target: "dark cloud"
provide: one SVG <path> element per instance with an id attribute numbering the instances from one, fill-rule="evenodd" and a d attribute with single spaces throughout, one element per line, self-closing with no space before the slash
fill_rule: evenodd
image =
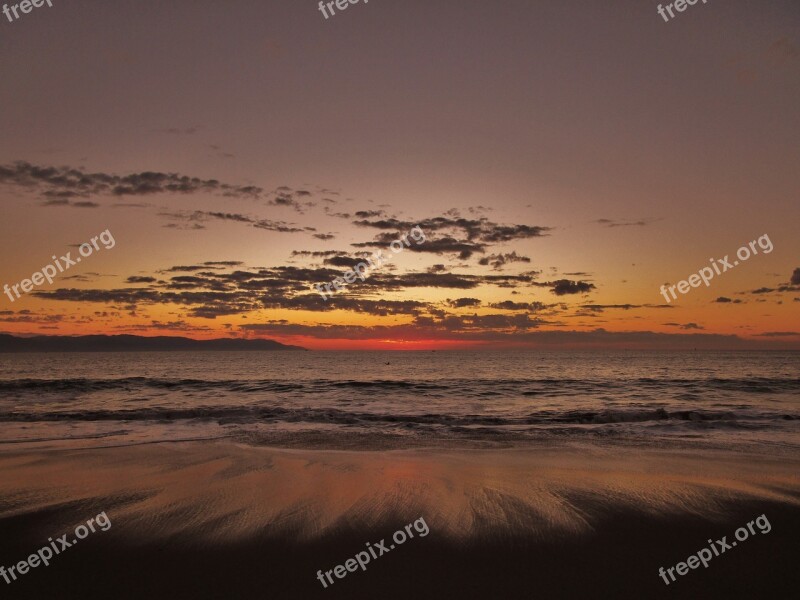
<path id="1" fill-rule="evenodd" d="M 398 276 L 388 275 L 379 275 L 375 277 L 385 285 L 396 285 L 404 287 L 435 287 L 465 289 L 473 289 L 483 284 L 496 285 L 500 287 L 506 287 L 523 284 L 528 284 L 532 282 L 532 277 L 528 275 L 519 275 L 515 276 L 507 275 L 483 276 L 463 275 L 448 273 L 435 274 L 431 273 L 410 273 Z"/>
<path id="2" fill-rule="evenodd" d="M 680 328 L 686 330 L 692 330 L 690 329 L 698 330 L 702 330 L 705 328 L 695 323 L 690 322 L 685 324 L 673 323 L 665 323 L 664 326 L 671 326 Z"/>
<path id="3" fill-rule="evenodd" d="M 502 314 L 491 314 L 489 315 L 455 316 L 447 317 L 444 321 L 450 330 L 467 331 L 478 329 L 525 330 L 538 328 L 539 326 L 548 323 L 540 319 L 532 318 L 527 314 L 518 314 L 514 315 Z"/>
<path id="4" fill-rule="evenodd" d="M 634 221 L 632 220 L 623 220 L 601 219 L 594 221 L 596 223 L 608 227 L 645 226 L 660 219 L 655 219 L 651 218 L 649 219 L 642 219 Z"/>
<path id="5" fill-rule="evenodd" d="M 298 202 L 297 197 L 305 198 L 311 196 L 311 192 L 304 190 L 295 191 L 286 186 L 281 186 L 274 191 L 271 195 L 271 199 L 267 203 L 268 205 L 289 207 L 302 214 L 305 206 L 313 206 L 314 202 L 308 202 L 302 203 Z"/>
<path id="6" fill-rule="evenodd" d="M 718 297 L 712 302 L 717 303 L 732 303 L 737 304 L 742 303 L 742 299 L 733 299 L 726 297 Z"/>
<path id="7" fill-rule="evenodd" d="M 92 281 L 92 279 L 83 274 L 78 274 L 74 275 L 64 276 L 60 279 L 65 280 L 72 280 L 76 281 L 87 282 Z"/>
<path id="8" fill-rule="evenodd" d="M 189 315 L 193 317 L 211 319 L 215 319 L 218 317 L 235 315 L 252 310 L 253 307 L 240 306 L 227 304 L 219 304 L 212 304 L 191 308 L 189 311 Z"/>
<path id="9" fill-rule="evenodd" d="M 515 250 L 510 253 L 504 254 L 492 254 L 479 260 L 479 264 L 484 266 L 491 265 L 494 270 L 500 270 L 508 263 L 518 262 L 531 263 L 531 258 L 517 254 Z"/>
<path id="10" fill-rule="evenodd" d="M 277 206 L 294 206 L 295 204 L 294 200 L 291 196 L 281 195 L 277 195 L 274 200 L 270 200 L 270 204 Z"/>
<path id="11" fill-rule="evenodd" d="M 111 208 L 148 208 L 154 206 L 149 203 L 114 203 Z"/>
<path id="12" fill-rule="evenodd" d="M 459 240 L 449 237 L 446 237 L 433 240 L 429 239 L 421 244 L 413 243 L 406 249 L 413 252 L 428 253 L 440 255 L 448 253 L 453 253 L 457 254 L 459 259 L 464 260 L 469 258 L 476 252 L 482 253 L 485 252 L 485 245 L 463 240 Z M 385 248 L 398 239 L 397 235 L 386 232 L 376 236 L 373 242 L 352 243 L 352 247 L 364 248 L 368 247 L 377 248 Z"/>
<path id="13" fill-rule="evenodd" d="M 417 221 L 402 221 L 394 218 L 373 221 L 365 220 L 353 221 L 356 226 L 404 232 L 418 225 L 425 232 L 460 231 L 468 241 L 485 244 L 544 236 L 552 228 L 539 226 L 519 225 L 504 225 L 492 222 L 485 218 L 475 219 L 436 217 Z"/>
<path id="14" fill-rule="evenodd" d="M 597 288 L 593 284 L 581 281 L 573 281 L 564 279 L 549 283 L 548 285 L 552 286 L 551 292 L 559 296 L 585 293 Z"/>
<path id="15" fill-rule="evenodd" d="M 168 289 L 175 290 L 207 289 L 215 291 L 228 291 L 230 287 L 223 282 L 207 279 L 206 276 L 176 276 L 171 278 L 169 282 L 164 286 Z"/>
<path id="16" fill-rule="evenodd" d="M 800 336 L 800 332 L 784 331 L 780 331 L 776 332 L 767 332 L 755 335 L 762 337 L 789 337 Z"/>
<path id="17" fill-rule="evenodd" d="M 492 211 L 494 209 L 490 207 L 485 207 L 480 205 L 473 207 L 468 207 L 467 210 L 470 213 L 474 215 Z"/>
<path id="18" fill-rule="evenodd" d="M 789 281 L 776 287 L 763 287 L 744 292 L 739 292 L 742 294 L 750 294 L 759 295 L 775 293 L 800 292 L 800 268 L 796 268 L 790 277 Z"/>
<path id="19" fill-rule="evenodd" d="M 481 244 L 475 244 L 470 242 L 460 241 L 447 237 L 434 240 L 428 240 L 424 244 L 412 245 L 407 249 L 413 252 L 430 253 L 440 255 L 450 253 L 455 253 L 460 260 L 467 260 L 476 252 L 483 253 L 485 250 L 485 246 Z"/>
<path id="20" fill-rule="evenodd" d="M 425 219 L 418 221 L 406 221 L 393 218 L 370 220 L 364 218 L 352 222 L 359 227 L 387 230 L 375 236 L 374 241 L 352 244 L 355 247 L 385 247 L 413 228 L 418 227 L 424 231 L 427 239 L 424 243 L 411 245 L 408 250 L 413 252 L 437 254 L 455 254 L 459 260 L 467 260 L 477 253 L 485 253 L 489 245 L 520 239 L 544 236 L 551 229 L 547 227 L 523 225 L 505 225 L 492 222 L 485 218 L 469 219 L 458 217 L 458 211 L 448 211 L 448 216 Z M 528 258 L 513 253 L 494 255 L 481 264 L 492 264 L 495 269 L 500 269 L 505 262 L 530 262 Z"/>
<path id="21" fill-rule="evenodd" d="M 528 311 L 538 311 L 549 307 L 542 302 L 529 302 L 531 303 L 516 302 L 508 300 L 497 303 L 492 303 L 488 306 L 492 308 L 504 310 L 519 311 L 523 310 Z"/>
<path id="22" fill-rule="evenodd" d="M 323 208 L 326 215 L 333 217 L 345 219 L 351 219 L 352 217 L 351 213 L 339 212 L 332 212 L 329 206 L 324 206 Z M 329 200 L 327 201 L 334 202 Z"/>
<path id="23" fill-rule="evenodd" d="M 202 264 L 209 267 L 209 268 L 214 267 L 232 267 L 239 266 L 244 263 L 240 261 L 207 261 Z"/>
<path id="24" fill-rule="evenodd" d="M 140 330 L 145 331 L 151 329 L 172 331 L 173 330 L 177 330 L 186 332 L 213 331 L 213 329 L 209 327 L 192 325 L 182 320 L 171 321 L 167 322 L 161 322 L 157 320 L 153 320 L 147 325 L 140 327 Z"/>
<path id="25" fill-rule="evenodd" d="M 44 299 L 78 302 L 121 303 L 136 304 L 140 302 L 147 302 L 156 303 L 163 299 L 160 292 L 148 289 L 132 288 L 104 290 L 83 290 L 72 288 L 61 288 L 53 291 L 36 291 L 31 294 Z"/>
<path id="26" fill-rule="evenodd" d="M 428 307 L 427 303 L 418 301 L 406 300 L 402 301 L 388 300 L 372 300 L 335 295 L 326 300 L 317 294 L 309 294 L 288 299 L 284 298 L 275 298 L 265 297 L 262 301 L 265 308 L 286 308 L 296 310 L 329 311 L 336 310 L 347 310 L 375 316 L 387 316 L 401 314 L 415 315 Z"/>
<path id="27" fill-rule="evenodd" d="M 795 292 L 800 291 L 800 285 L 793 285 L 785 284 L 787 285 L 782 285 L 776 288 L 763 287 L 744 293 L 757 294 L 755 295 L 774 293 Z"/>
<path id="28" fill-rule="evenodd" d="M 292 251 L 291 256 L 307 256 L 316 258 L 321 257 L 344 255 L 349 254 L 345 251 L 327 250 L 325 251 Z"/>
<path id="29" fill-rule="evenodd" d="M 458 308 L 479 306 L 481 303 L 481 299 L 465 297 L 452 300 L 448 300 L 448 305 L 453 308 Z"/>
<path id="30" fill-rule="evenodd" d="M 197 193 L 210 193 L 233 197 L 258 198 L 263 192 L 262 188 L 223 183 L 214 179 L 204 179 L 172 173 L 146 171 L 123 176 L 104 173 L 89 173 L 80 168 L 41 166 L 22 161 L 7 165 L 0 165 L 0 184 L 13 185 L 36 192 L 49 199 L 58 199 L 85 198 L 91 196 L 141 196 L 162 193 L 190 194 Z"/>
<path id="31" fill-rule="evenodd" d="M 98 203 L 90 201 L 70 201 L 66 199 L 52 199 L 41 203 L 40 206 L 70 206 L 76 208 L 96 208 L 100 206 Z"/>
<path id="32" fill-rule="evenodd" d="M 603 312 L 608 309 L 617 309 L 628 310 L 637 308 L 641 308 L 641 305 L 623 304 L 606 305 L 594 304 L 585 304 L 580 306 L 580 308 L 586 310 L 594 312 Z"/>
<path id="33" fill-rule="evenodd" d="M 0 316 L 0 322 L 15 323 L 40 324 L 46 324 L 59 323 L 67 319 L 63 314 L 47 314 L 35 313 L 27 309 L 18 311 L 15 316 Z M 0 315 L 12 315 L 14 311 L 1 311 Z"/>
<path id="34" fill-rule="evenodd" d="M 352 268 L 358 264 L 363 261 L 358 258 L 353 258 L 345 256 L 336 256 L 324 259 L 324 263 L 332 266 Z"/>
<path id="35" fill-rule="evenodd" d="M 198 223 L 185 224 L 175 223 L 168 223 L 162 226 L 165 228 L 180 230 L 203 230 L 207 228 L 205 226 Z"/>
<path id="36" fill-rule="evenodd" d="M 201 265 L 177 265 L 179 266 L 174 266 L 163 272 L 194 272 L 203 270 L 207 268 L 212 268 Z"/>
<path id="37" fill-rule="evenodd" d="M 88 302 L 125 305 L 131 310 L 144 305 L 177 305 L 186 308 L 191 316 L 214 318 L 218 316 L 248 313 L 263 307 L 314 311 L 347 310 L 378 315 L 434 313 L 441 310 L 430 304 L 414 301 L 371 300 L 360 296 L 396 292 L 424 287 L 467 290 L 486 285 L 505 287 L 525 286 L 534 282 L 530 274 L 478 276 L 443 273 L 408 273 L 400 275 L 383 272 L 372 273 L 364 282 L 359 281 L 345 292 L 340 292 L 325 302 L 318 293 L 309 293 L 315 284 L 330 282 L 341 275 L 340 270 L 331 268 L 303 268 L 288 266 L 250 270 L 220 270 L 224 264 L 235 268 L 237 261 L 210 261 L 201 265 L 176 265 L 161 273 L 177 273 L 165 280 L 138 274 L 128 277 L 127 284 L 147 284 L 147 287 L 130 287 L 114 289 L 84 289 L 66 288 L 34 291 L 32 295 L 47 301 Z M 463 307 L 479 301 L 467 300 Z"/>
<path id="38" fill-rule="evenodd" d="M 260 219 L 237 213 L 232 213 L 212 211 L 180 211 L 176 212 L 163 212 L 158 214 L 169 219 L 193 223 L 198 223 L 206 222 L 210 220 L 218 220 L 241 223 L 249 225 L 255 228 L 284 233 L 292 233 L 308 231 L 314 231 L 313 228 L 306 227 L 304 228 L 296 227 L 292 224 L 281 221 L 274 221 L 267 219 Z"/>

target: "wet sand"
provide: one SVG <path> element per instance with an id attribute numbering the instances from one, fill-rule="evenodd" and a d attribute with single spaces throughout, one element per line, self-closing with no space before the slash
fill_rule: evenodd
<path id="1" fill-rule="evenodd" d="M 698 598 L 793 598 L 797 590 L 797 538 L 800 531 L 800 462 L 787 455 L 776 457 L 722 451 L 648 450 L 597 445 L 489 450 L 328 451 L 263 448 L 219 442 L 188 442 L 99 449 L 3 449 L 0 457 L 0 565 L 10 566 L 103 510 L 113 522 L 110 531 L 93 533 L 79 544 L 8 585 L 0 579 L 0 590 L 12 598 L 472 598 Z M 328 570 L 422 516 L 431 530 L 427 537 L 416 537 L 325 589 L 316 578 L 317 570 Z M 765 513 L 773 530 L 760 533 L 667 586 L 658 575 L 658 567 L 671 567 L 726 534 L 731 541 L 734 531 Z"/>

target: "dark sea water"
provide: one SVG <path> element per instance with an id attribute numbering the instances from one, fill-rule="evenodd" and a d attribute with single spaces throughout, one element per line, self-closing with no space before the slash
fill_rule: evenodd
<path id="1" fill-rule="evenodd" d="M 694 352 L 549 352 L 528 350 L 477 352 L 247 352 L 0 354 L 0 444 L 46 444 L 65 440 L 76 447 L 119 445 L 158 441 L 228 438 L 245 444 L 365 447 L 478 444 L 501 445 L 605 438 L 647 445 L 679 441 L 721 445 L 756 444 L 792 449 L 800 446 L 800 352 Z"/>

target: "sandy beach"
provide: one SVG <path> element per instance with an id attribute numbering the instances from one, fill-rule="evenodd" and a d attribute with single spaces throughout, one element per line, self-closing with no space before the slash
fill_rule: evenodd
<path id="1" fill-rule="evenodd" d="M 4 541 L 0 564 L 12 565 L 95 514 L 105 511 L 113 523 L 108 532 L 96 532 L 45 567 L 36 568 L 3 590 L 15 597 L 139 598 L 154 595 L 176 598 L 327 598 L 414 597 L 522 598 L 538 592 L 551 597 L 676 597 L 785 598 L 797 580 L 794 549 L 800 523 L 798 461 L 784 455 L 773 458 L 730 452 L 704 452 L 702 459 L 691 451 L 569 445 L 559 448 L 516 448 L 505 450 L 438 449 L 378 452 L 327 451 L 254 447 L 222 442 L 189 442 L 112 448 L 6 450 L 0 457 L 1 534 Z M 325 589 L 316 578 L 317 571 L 332 568 L 422 516 L 431 530 Z M 759 534 L 667 586 L 658 575 L 659 567 L 671 567 L 723 535 L 733 540 L 733 531 L 765 513 L 772 530 Z"/>

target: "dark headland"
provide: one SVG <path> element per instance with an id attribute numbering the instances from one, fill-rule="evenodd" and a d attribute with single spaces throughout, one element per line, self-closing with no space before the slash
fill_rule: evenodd
<path id="1" fill-rule="evenodd" d="M 163 336 L 149 337 L 130 335 L 45 336 L 19 337 L 7 334 L 0 334 L 0 352 L 108 352 L 167 351 L 255 351 L 278 350 L 307 350 L 301 347 L 282 344 L 273 340 L 261 339 L 222 339 L 198 340 L 182 337 Z"/>

